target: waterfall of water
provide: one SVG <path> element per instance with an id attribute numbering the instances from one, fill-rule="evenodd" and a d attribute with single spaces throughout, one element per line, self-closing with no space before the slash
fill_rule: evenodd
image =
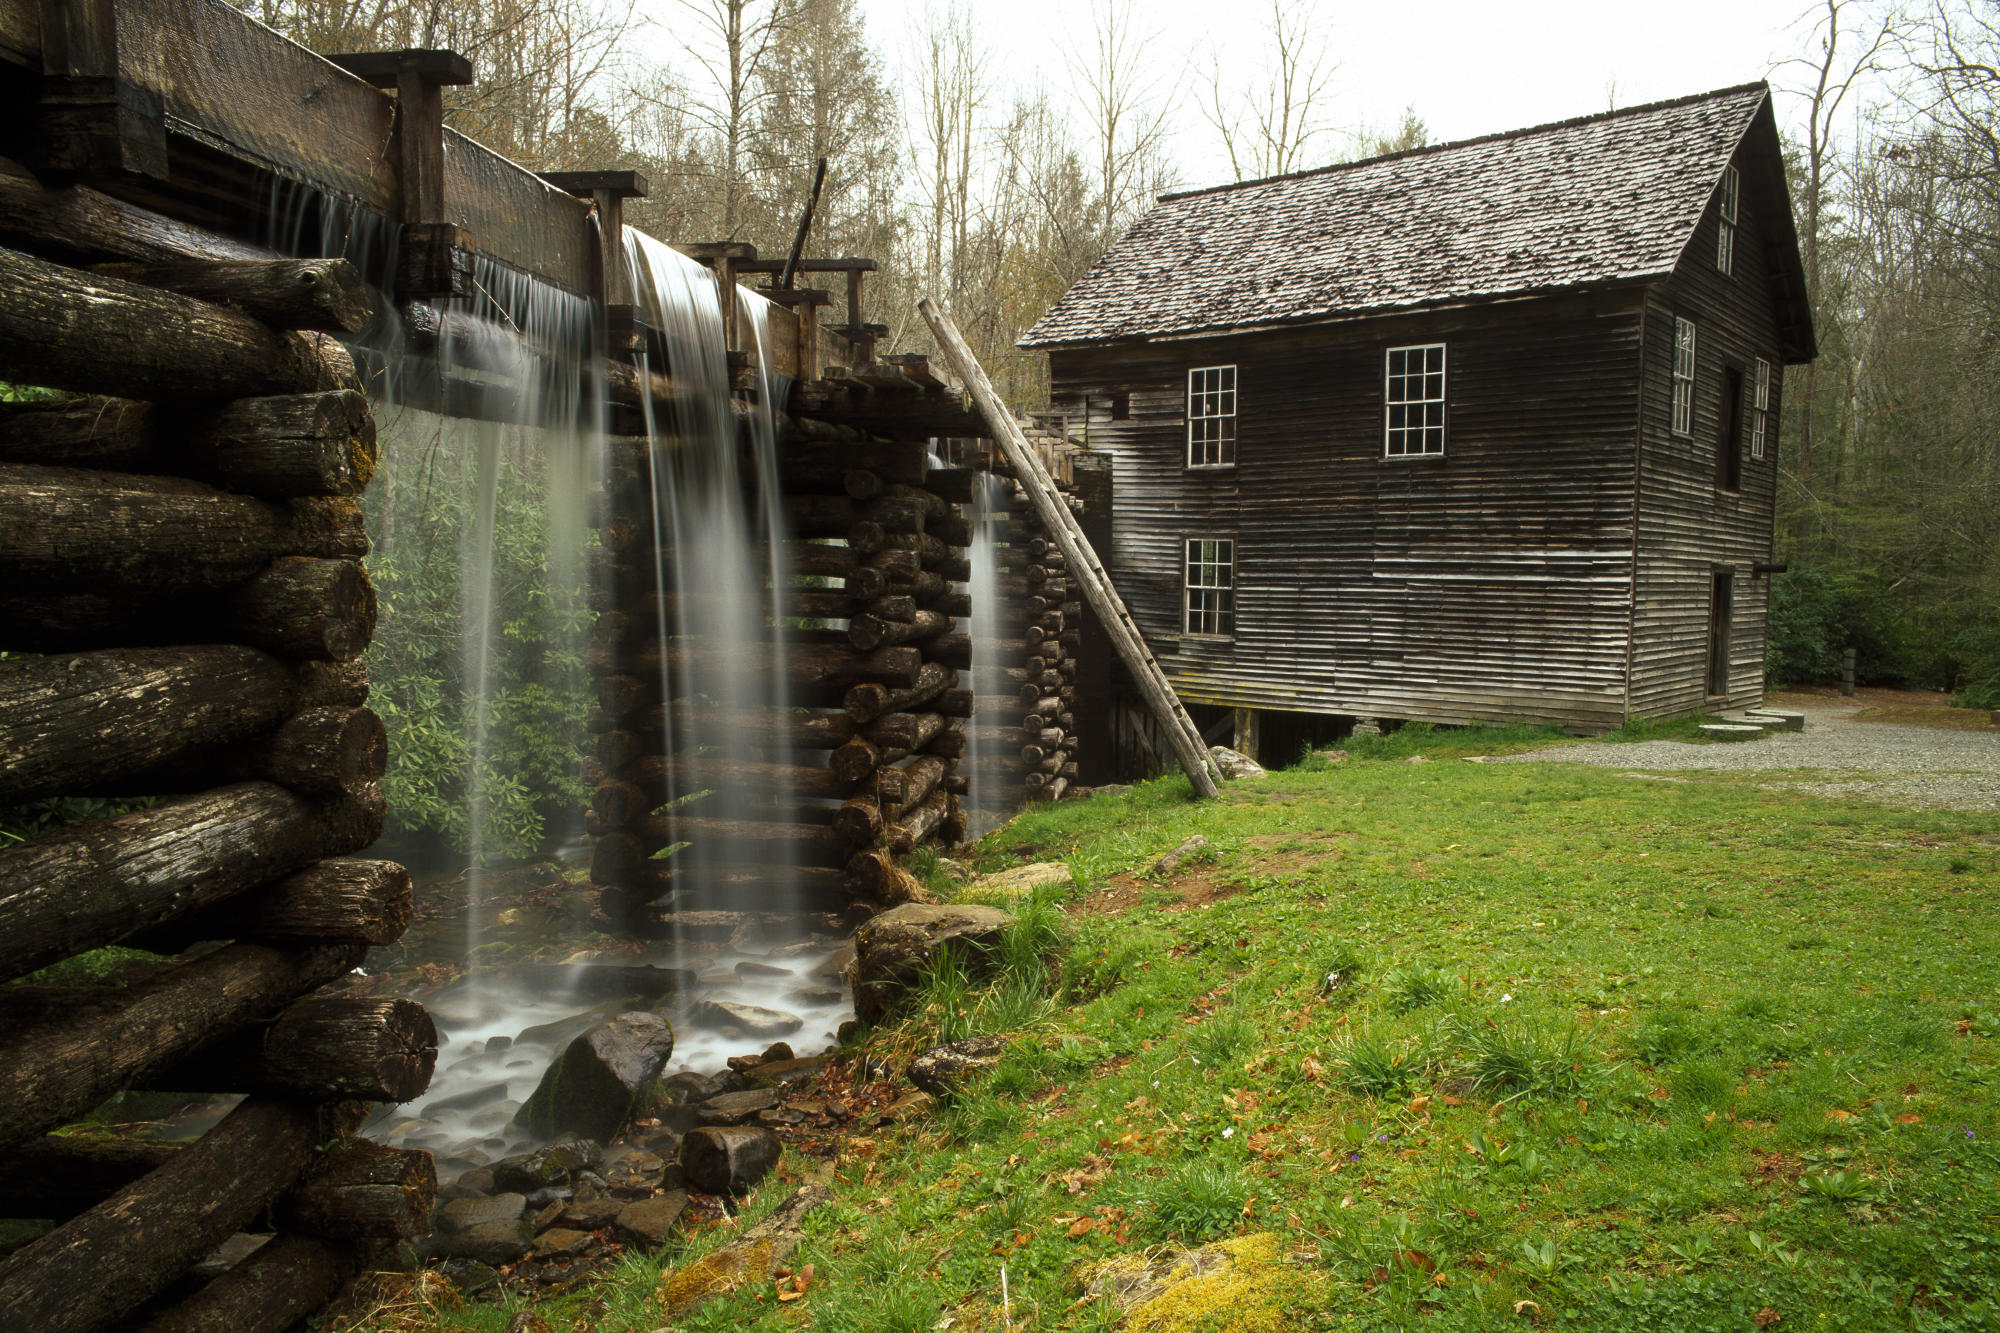
<path id="1" fill-rule="evenodd" d="M 968 721 L 969 736 L 965 767 L 969 773 L 968 808 L 968 837 L 977 838 L 1006 819 L 1007 792 L 1001 776 L 1008 746 L 990 738 L 995 729 L 982 717 L 984 700 L 1007 694 L 1011 688 L 996 647 L 1003 632 L 999 600 L 999 564 L 1003 547 L 1000 530 L 1007 493 L 1007 482 L 982 471 L 974 477 L 972 540 L 970 550 L 971 644 L 971 682 L 974 693 L 973 715 Z"/>
<path id="2" fill-rule="evenodd" d="M 796 789 L 788 753 L 757 738 L 772 729 L 744 726 L 750 715 L 783 716 L 790 706 L 780 646 L 784 624 L 783 514 L 778 493 L 774 414 L 779 386 L 763 370 L 746 440 L 731 399 L 720 295 L 712 272 L 643 233 L 628 230 L 628 252 L 638 304 L 663 345 L 667 372 L 679 389 L 663 419 L 647 414 L 653 493 L 663 697 L 668 700 L 669 805 L 684 818 L 685 841 L 671 852 L 676 884 L 668 906 L 673 909 L 742 906 L 738 885 L 757 885 L 757 906 L 788 910 L 783 888 L 797 877 L 781 857 L 782 841 L 757 838 L 759 822 L 789 819 Z M 760 341 L 760 366 L 769 364 L 763 349 L 765 302 L 745 295 L 741 311 Z"/>

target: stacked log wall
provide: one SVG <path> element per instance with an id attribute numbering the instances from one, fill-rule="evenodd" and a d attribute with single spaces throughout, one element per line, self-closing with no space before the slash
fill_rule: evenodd
<path id="1" fill-rule="evenodd" d="M 677 610 L 654 571 L 683 553 L 657 550 L 645 439 L 614 441 L 598 594 L 601 612 L 591 657 L 599 697 L 593 714 L 598 776 L 592 804 L 593 875 L 611 915 L 641 932 L 668 931 L 682 908 L 776 909 L 799 903 L 828 923 L 855 924 L 905 890 L 894 863 L 921 844 L 953 845 L 965 836 L 963 758 L 972 703 L 965 683 L 969 523 L 964 505 L 932 489 L 928 438 L 909 431 L 876 431 L 801 411 L 781 416 L 778 476 L 787 536 L 780 567 L 790 572 L 781 602 L 788 713 L 720 719 L 749 740 L 785 741 L 792 759 L 727 762 L 672 750 L 673 720 L 698 704 L 664 697 L 675 661 L 663 660 L 658 625 Z M 721 785 L 792 792 L 790 804 L 772 803 L 757 820 L 705 821 L 696 803 L 670 808 L 670 794 Z M 709 884 L 686 884 L 657 852 L 678 841 L 699 847 L 706 839 Z M 710 649 L 668 648 L 668 659 Z"/>
<path id="2" fill-rule="evenodd" d="M 357 856 L 380 835 L 385 739 L 359 658 L 375 628 L 357 496 L 368 484 L 376 456 L 373 416 L 337 334 L 355 329 L 365 310 L 354 270 L 340 261 L 217 261 L 204 234 L 161 220 L 135 237 L 143 264 L 84 271 L 40 256 L 72 253 L 61 234 L 16 221 L 0 256 L 0 381 L 61 391 L 63 397 L 0 406 L 0 805 L 105 810 L 60 798 L 113 798 L 112 812 L 78 817 L 0 851 L 0 1215 L 57 1224 L 0 1259 L 0 1327 L 64 1332 L 135 1326 L 213 1327 L 205 1310 L 226 1298 L 233 1330 L 280 1329 L 319 1304 L 379 1244 L 426 1226 L 436 1178 L 427 1154 L 400 1152 L 351 1139 L 364 1103 L 418 1096 L 429 1082 L 437 1033 L 415 1003 L 326 992 L 368 949 L 395 940 L 411 918 L 409 875 L 399 865 Z M 191 1144 L 124 1143 L 56 1132 L 130 1089 L 246 1095 L 224 1120 Z M 186 1292 L 189 1268 L 239 1230 L 276 1230 L 253 1275 L 231 1274 L 165 1308 L 163 1292 Z M 22 167 L 0 162 L 15 191 L 44 191 L 54 218 L 73 189 L 43 188 Z M 131 952 L 106 976 L 110 955 L 56 972 L 42 970 L 118 944 Z"/>

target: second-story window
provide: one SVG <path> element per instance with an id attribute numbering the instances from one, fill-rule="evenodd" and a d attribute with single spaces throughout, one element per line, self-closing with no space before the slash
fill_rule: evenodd
<path id="1" fill-rule="evenodd" d="M 1191 368 L 1188 373 L 1187 420 L 1187 466 L 1192 467 L 1232 467 L 1236 460 L 1236 367 L 1232 365 Z"/>
<path id="2" fill-rule="evenodd" d="M 1388 348 L 1385 363 L 1385 457 L 1436 456 L 1444 453 L 1446 398 L 1446 347 L 1442 344 Z"/>
<path id="3" fill-rule="evenodd" d="M 1765 457 L 1770 403 L 1771 365 L 1767 360 L 1757 359 L 1754 365 L 1754 380 L 1750 451 L 1752 459 L 1760 461 Z"/>
<path id="4" fill-rule="evenodd" d="M 1733 257 L 1738 220 L 1740 181 L 1738 169 L 1731 165 L 1725 169 L 1719 189 L 1719 223 L 1716 261 L 1719 271 L 1726 275 L 1733 272 Z"/>
<path id="5" fill-rule="evenodd" d="M 1692 435 L 1692 409 L 1694 390 L 1696 338 L 1695 324 L 1688 320 L 1676 317 L 1673 367 L 1671 433 L 1678 436 Z"/>

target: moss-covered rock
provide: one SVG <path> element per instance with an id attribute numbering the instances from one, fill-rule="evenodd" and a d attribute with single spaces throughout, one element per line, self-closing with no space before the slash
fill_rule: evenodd
<path id="1" fill-rule="evenodd" d="M 546 1139 L 568 1131 L 601 1142 L 610 1140 L 631 1114 L 641 1090 L 658 1076 L 673 1050 L 673 1026 L 658 1014 L 635 1010 L 615 1016 L 576 1037 L 549 1067 L 536 1089 L 514 1118 L 529 1132 Z"/>
<path id="2" fill-rule="evenodd" d="M 1115 1257 L 1086 1269 L 1086 1288 L 1091 1297 L 1109 1297 L 1123 1314 L 1120 1327 L 1135 1333 L 1277 1333 L 1296 1326 L 1299 1311 L 1324 1305 L 1324 1277 L 1296 1261 L 1276 1235 L 1259 1233 L 1191 1250 L 1168 1248 Z"/>

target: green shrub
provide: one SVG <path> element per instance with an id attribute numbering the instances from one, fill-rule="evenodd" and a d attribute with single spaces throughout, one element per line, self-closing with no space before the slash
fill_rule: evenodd
<path id="1" fill-rule="evenodd" d="M 1981 625 L 1962 630 L 1952 642 L 1952 651 L 1959 665 L 1954 702 L 1960 707 L 2000 709 L 2000 625 Z"/>

